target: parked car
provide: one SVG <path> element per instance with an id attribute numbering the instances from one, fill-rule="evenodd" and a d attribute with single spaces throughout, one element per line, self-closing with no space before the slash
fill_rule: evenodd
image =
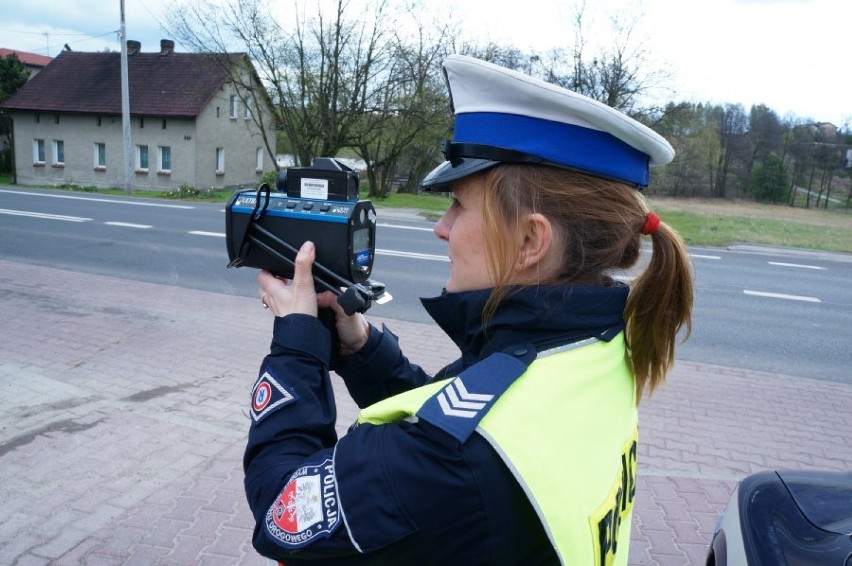
<path id="1" fill-rule="evenodd" d="M 799 566 L 852 566 L 852 472 L 844 473 L 817 471 L 765 471 L 748 476 L 737 485 L 727 506 L 718 521 L 707 558 L 707 566 Z"/>

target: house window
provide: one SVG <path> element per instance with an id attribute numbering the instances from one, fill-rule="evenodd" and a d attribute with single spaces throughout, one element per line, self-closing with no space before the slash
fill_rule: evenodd
<path id="1" fill-rule="evenodd" d="M 53 140 L 53 165 L 64 165 L 65 160 L 64 157 L 64 140 Z"/>
<path id="2" fill-rule="evenodd" d="M 244 104 L 244 119 L 249 120 L 251 117 L 251 112 L 250 101 L 246 100 Z"/>
<path id="3" fill-rule="evenodd" d="M 35 115 L 35 123 L 40 123 L 40 115 L 41 114 L 37 113 Z"/>
<path id="4" fill-rule="evenodd" d="M 142 172 L 147 173 L 149 168 L 149 151 L 147 145 L 136 145 L 136 168 L 137 172 Z"/>
<path id="5" fill-rule="evenodd" d="M 102 118 L 101 116 L 97 116 L 97 125 L 99 128 L 102 124 Z"/>
<path id="6" fill-rule="evenodd" d="M 58 114 L 54 115 L 55 123 L 55 124 L 59 124 L 60 122 L 60 117 Z"/>
<path id="7" fill-rule="evenodd" d="M 229 114 L 230 118 L 237 118 L 238 101 L 236 95 L 231 95 L 230 97 Z"/>
<path id="8" fill-rule="evenodd" d="M 162 129 L 167 129 L 167 123 L 166 119 L 162 119 Z"/>
<path id="9" fill-rule="evenodd" d="M 94 165 L 95 169 L 102 170 L 106 168 L 106 147 L 105 143 L 101 142 L 96 142 L 94 145 Z"/>
<path id="10" fill-rule="evenodd" d="M 44 164 L 45 160 L 45 147 L 43 139 L 34 139 L 33 144 L 33 160 L 34 164 Z"/>
<path id="11" fill-rule="evenodd" d="M 256 150 L 256 172 L 263 172 L 263 149 L 259 147 Z"/>
<path id="12" fill-rule="evenodd" d="M 158 173 L 162 173 L 166 174 L 171 172 L 171 148 L 168 146 L 158 146 L 159 161 L 158 164 Z"/>
<path id="13" fill-rule="evenodd" d="M 220 176 L 224 175 L 225 157 L 225 152 L 224 148 L 216 148 L 216 175 Z"/>
<path id="14" fill-rule="evenodd" d="M 140 129 L 144 128 L 144 117 L 140 117 L 139 121 L 139 125 Z"/>

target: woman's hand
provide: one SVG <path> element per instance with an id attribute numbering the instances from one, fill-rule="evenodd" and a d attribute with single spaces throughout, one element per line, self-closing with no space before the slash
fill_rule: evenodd
<path id="1" fill-rule="evenodd" d="M 278 277 L 263 269 L 258 276 L 258 282 L 260 286 L 259 295 L 263 305 L 279 317 L 297 313 L 306 314 L 316 317 L 318 311 L 316 294 L 312 274 L 312 265 L 315 259 L 315 248 L 313 242 L 307 241 L 302 245 L 295 259 L 294 275 L 292 280 Z"/>
<path id="2" fill-rule="evenodd" d="M 338 303 L 336 294 L 326 290 L 317 297 L 317 302 L 320 308 L 330 308 L 334 311 L 336 321 L 335 325 L 340 343 L 340 355 L 345 356 L 352 355 L 361 349 L 367 342 L 369 335 L 369 325 L 362 313 L 356 313 L 351 316 L 347 315 Z"/>

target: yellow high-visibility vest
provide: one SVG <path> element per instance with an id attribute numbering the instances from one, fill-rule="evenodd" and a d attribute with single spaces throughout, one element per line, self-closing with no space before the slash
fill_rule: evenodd
<path id="1" fill-rule="evenodd" d="M 541 353 L 527 367 L 508 356 L 486 358 L 457 377 L 436 382 L 396 395 L 362 410 L 359 423 L 383 424 L 422 418 L 464 441 L 467 428 L 483 436 L 501 457 L 524 490 L 537 513 L 563 565 L 627 565 L 636 472 L 638 418 L 632 374 L 628 364 L 623 332 L 608 342 L 590 340 Z M 505 385 L 492 386 L 502 379 Z"/>

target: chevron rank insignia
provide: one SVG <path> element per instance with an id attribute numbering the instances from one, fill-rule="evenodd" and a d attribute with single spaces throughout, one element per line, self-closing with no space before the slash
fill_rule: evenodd
<path id="1" fill-rule="evenodd" d="M 467 369 L 425 402 L 418 412 L 417 417 L 445 431 L 462 443 L 474 432 L 479 422 L 499 397 L 527 368 L 527 363 L 515 357 L 502 353 L 495 353 Z"/>
<path id="2" fill-rule="evenodd" d="M 256 383 L 252 391 L 251 415 L 255 423 L 257 423 L 276 410 L 296 400 L 296 395 L 279 383 L 273 375 L 268 371 L 264 371 Z"/>
<path id="3" fill-rule="evenodd" d="M 454 380 L 437 395 L 438 402 L 444 415 L 471 419 L 476 417 L 479 411 L 485 408 L 488 402 L 492 401 L 495 395 L 485 394 L 469 393 L 466 388 L 460 376 Z"/>

